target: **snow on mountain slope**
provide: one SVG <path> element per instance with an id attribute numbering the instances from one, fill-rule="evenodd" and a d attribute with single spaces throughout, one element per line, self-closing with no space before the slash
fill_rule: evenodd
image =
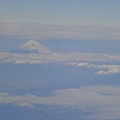
<path id="1" fill-rule="evenodd" d="M 20 46 L 17 50 L 17 52 L 28 53 L 35 53 L 48 54 L 52 53 L 52 51 L 48 48 L 38 42 L 34 40 L 29 40 L 29 41 Z"/>

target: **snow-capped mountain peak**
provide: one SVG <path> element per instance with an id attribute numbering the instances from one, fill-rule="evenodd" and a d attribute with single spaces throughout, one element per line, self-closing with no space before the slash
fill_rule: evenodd
<path id="1" fill-rule="evenodd" d="M 38 42 L 34 40 L 29 40 L 29 41 L 25 43 L 18 48 L 20 52 L 25 53 L 23 52 L 28 53 L 37 53 L 48 54 L 53 52 L 48 48 Z"/>
<path id="2" fill-rule="evenodd" d="M 19 47 L 21 49 L 26 50 L 30 50 L 31 51 L 36 49 L 36 51 L 39 47 L 39 43 L 38 42 L 33 40 L 29 40 L 29 41 Z"/>

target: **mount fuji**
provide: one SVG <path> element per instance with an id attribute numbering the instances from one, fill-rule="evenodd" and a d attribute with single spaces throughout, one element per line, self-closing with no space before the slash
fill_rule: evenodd
<path id="1" fill-rule="evenodd" d="M 38 42 L 34 40 L 29 40 L 29 41 L 25 43 L 13 51 L 11 52 L 22 53 L 36 53 L 45 54 L 49 54 L 53 53 L 51 50 Z"/>

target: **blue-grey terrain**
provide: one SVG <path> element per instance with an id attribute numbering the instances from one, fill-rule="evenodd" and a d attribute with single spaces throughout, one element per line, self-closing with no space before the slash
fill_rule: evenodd
<path id="1" fill-rule="evenodd" d="M 0 52 L 0 120 L 119 120 L 120 118 L 120 59 L 119 50 L 120 43 L 113 45 L 117 48 L 110 48 L 106 49 L 107 42 L 103 43 L 103 42 L 91 44 L 75 41 L 70 44 L 64 40 L 58 44 L 54 40 L 52 43 L 56 44 L 53 48 L 50 43 L 42 41 L 41 42 L 30 40 L 25 43 L 20 45 L 19 47 L 9 51 L 9 52 L 4 51 Z M 95 44 L 98 47 L 94 47 Z M 85 45 L 83 48 L 83 44 Z"/>

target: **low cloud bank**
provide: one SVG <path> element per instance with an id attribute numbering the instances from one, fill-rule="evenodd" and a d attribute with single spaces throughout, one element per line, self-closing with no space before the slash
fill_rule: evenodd
<path id="1" fill-rule="evenodd" d="M 22 96 L 18 95 L 12 95 L 8 93 L 0 93 L 0 104 L 9 104 L 9 103 L 20 106 L 30 107 L 34 108 L 36 105 L 40 104 L 45 105 L 49 105 L 54 106 L 67 108 L 71 109 L 72 108 L 76 108 L 83 111 L 84 112 L 92 111 L 92 116 L 91 114 L 86 117 L 88 117 L 92 119 L 96 119 L 101 120 L 99 119 L 107 120 L 118 119 L 120 118 L 119 114 L 120 116 L 120 87 L 118 86 L 89 86 L 87 87 L 82 87 L 77 89 L 73 88 L 68 89 L 64 89 L 53 91 L 53 95 L 48 97 L 44 97 L 40 96 L 32 95 L 31 94 Z M 85 117 L 84 115 L 83 117 Z"/>
<path id="2" fill-rule="evenodd" d="M 45 54 L 28 54 L 10 53 L 6 53 L 2 52 L 4 53 L 0 53 L 0 63 L 5 63 L 22 64 L 54 64 L 61 64 L 73 66 L 80 67 L 84 67 L 98 69 L 98 72 L 95 73 L 100 75 L 104 74 L 105 75 L 115 74 L 119 74 L 120 72 L 120 65 L 116 64 L 108 65 L 110 64 L 99 64 L 101 65 L 96 64 L 92 64 L 89 62 L 109 62 L 113 61 L 120 62 L 120 56 L 118 55 L 106 55 L 102 54 L 84 53 L 76 53 L 60 54 L 56 53 L 44 55 Z M 85 62 L 80 62 L 82 61 L 87 61 Z"/>

